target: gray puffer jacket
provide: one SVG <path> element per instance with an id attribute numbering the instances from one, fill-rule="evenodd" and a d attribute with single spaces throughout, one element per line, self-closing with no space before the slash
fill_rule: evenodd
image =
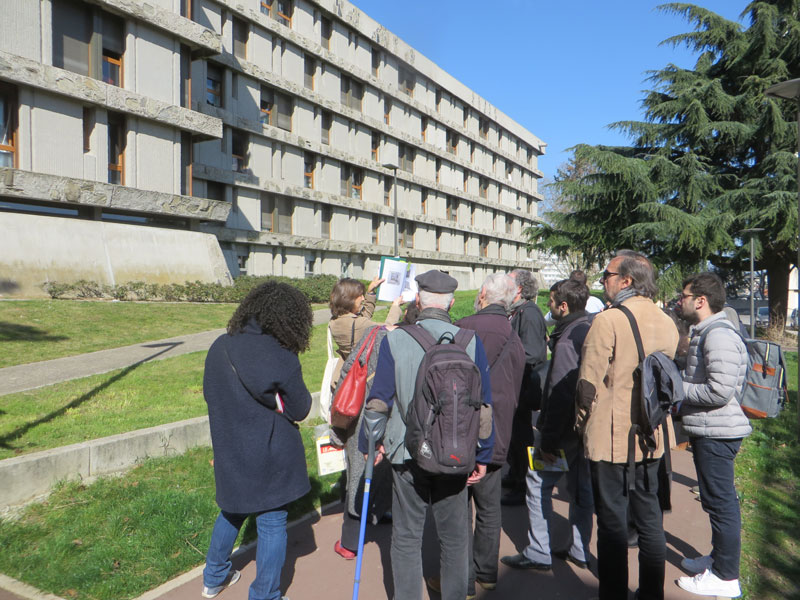
<path id="1" fill-rule="evenodd" d="M 707 333 L 702 349 L 699 345 L 703 331 L 713 323 L 726 319 L 724 312 L 719 312 L 704 320 L 692 329 L 686 368 L 683 374 L 685 398 L 681 406 L 682 423 L 687 436 L 730 439 L 746 437 L 752 430 L 748 419 L 743 413 L 737 397 L 744 384 L 747 366 L 747 353 L 743 340 L 735 331 L 726 327 L 718 327 Z"/>

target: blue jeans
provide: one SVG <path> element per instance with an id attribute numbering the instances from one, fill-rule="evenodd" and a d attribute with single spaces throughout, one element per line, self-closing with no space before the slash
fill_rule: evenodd
<path id="1" fill-rule="evenodd" d="M 549 528 L 553 510 L 552 497 L 553 488 L 562 477 L 566 476 L 567 491 L 570 497 L 568 518 L 571 528 L 571 538 L 565 547 L 573 558 L 582 561 L 588 561 L 590 540 L 592 535 L 594 508 L 592 486 L 588 460 L 584 458 L 583 445 L 576 439 L 568 440 L 562 442 L 569 469 L 566 473 L 558 472 L 528 470 L 526 500 L 529 518 L 528 545 L 522 552 L 527 559 L 544 564 L 552 564 Z"/>
<path id="2" fill-rule="evenodd" d="M 287 540 L 286 528 L 287 520 L 287 511 L 279 509 L 256 514 L 257 535 L 256 576 L 249 590 L 249 600 L 281 600 L 280 583 L 281 570 L 285 559 Z M 215 587 L 221 585 L 229 574 L 232 565 L 230 556 L 239 532 L 248 515 L 231 513 L 221 511 L 214 525 L 202 579 L 206 587 Z"/>
<path id="3" fill-rule="evenodd" d="M 742 443 L 742 439 L 721 439 L 694 437 L 691 441 L 699 486 L 701 503 L 705 512 L 709 515 L 712 532 L 712 555 L 713 561 L 712 572 L 722 580 L 733 580 L 739 578 L 741 518 L 739 501 L 734 484 L 734 460 Z"/>

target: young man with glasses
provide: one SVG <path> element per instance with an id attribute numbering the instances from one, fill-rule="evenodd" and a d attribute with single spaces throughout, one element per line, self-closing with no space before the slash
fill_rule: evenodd
<path id="1" fill-rule="evenodd" d="M 618 600 L 628 595 L 628 507 L 639 536 L 639 582 L 638 599 L 643 600 L 663 600 L 666 551 L 663 517 L 657 494 L 658 466 L 664 451 L 661 431 L 656 432 L 656 449 L 650 453 L 642 439 L 636 438 L 634 460 L 635 489 L 628 490 L 628 441 L 634 415 L 638 414 L 640 390 L 634 373 L 639 365 L 638 352 L 630 322 L 619 306 L 629 309 L 637 323 L 646 354 L 659 351 L 673 357 L 680 339 L 675 324 L 652 300 L 656 290 L 653 268 L 648 259 L 633 251 L 621 251 L 609 263 L 601 279 L 610 308 L 596 315 L 584 343 L 576 396 L 576 425 L 582 434 L 586 455 L 589 461 L 597 522 L 599 600 Z"/>
<path id="2" fill-rule="evenodd" d="M 733 597 L 740 596 L 739 575 L 741 514 L 734 482 L 734 460 L 742 441 L 752 429 L 739 404 L 738 397 L 744 383 L 748 360 L 746 346 L 723 310 L 726 297 L 723 282 L 713 273 L 701 273 L 684 280 L 677 312 L 692 325 L 687 364 L 683 375 L 685 398 L 680 407 L 683 429 L 690 437 L 703 508 L 709 515 L 712 531 L 712 550 L 711 555 L 684 559 L 680 565 L 695 577 L 681 577 L 677 583 L 683 589 L 699 595 Z"/>

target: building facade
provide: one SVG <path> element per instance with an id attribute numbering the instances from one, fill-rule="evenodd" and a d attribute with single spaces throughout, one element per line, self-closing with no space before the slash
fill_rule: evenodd
<path id="1" fill-rule="evenodd" d="M 546 144 L 349 3 L 332 0 L 6 0 L 0 27 L 0 244 L 6 283 L 82 278 L 121 283 L 133 279 L 224 279 L 230 274 L 301 276 L 320 273 L 369 278 L 378 271 L 380 257 L 397 253 L 424 268 L 438 267 L 453 274 L 463 287 L 476 287 L 487 273 L 521 267 L 536 269 L 525 246 L 523 231 L 536 219 L 538 160 Z"/>

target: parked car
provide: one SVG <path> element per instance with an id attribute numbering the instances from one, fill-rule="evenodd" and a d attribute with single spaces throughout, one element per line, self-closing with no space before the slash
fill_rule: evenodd
<path id="1" fill-rule="evenodd" d="M 767 306 L 757 307 L 756 318 L 756 326 L 768 327 L 769 323 L 769 307 Z"/>
<path id="2" fill-rule="evenodd" d="M 798 329 L 798 310 L 794 308 L 791 312 L 789 320 L 789 327 L 793 329 Z"/>

